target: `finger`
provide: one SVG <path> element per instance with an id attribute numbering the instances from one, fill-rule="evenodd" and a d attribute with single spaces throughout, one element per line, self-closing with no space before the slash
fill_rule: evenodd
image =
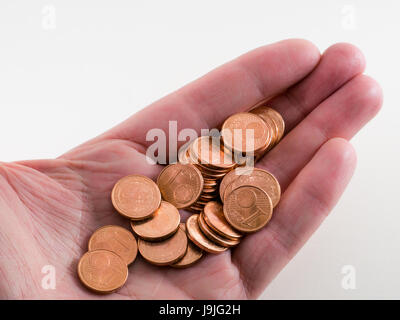
<path id="1" fill-rule="evenodd" d="M 246 237 L 239 247 L 234 251 L 233 260 L 241 271 L 249 296 L 254 297 L 261 293 L 265 287 L 289 261 L 312 234 L 335 205 L 350 180 L 356 166 L 356 157 L 354 149 L 345 139 L 335 138 L 326 142 L 290 185 L 283 195 L 280 203 L 276 209 L 270 222 L 267 227 L 259 232 Z"/>
<path id="2" fill-rule="evenodd" d="M 308 75 L 317 64 L 320 58 L 319 50 L 308 41 L 295 39 L 283 41 L 256 49 L 218 68 L 190 84 L 154 103 L 136 114 L 121 124 L 107 132 L 102 138 L 112 138 L 132 140 L 146 146 L 151 145 L 153 141 L 146 141 L 146 134 L 150 129 L 157 128 L 162 129 L 168 136 L 168 120 L 177 120 L 178 132 L 185 128 L 192 128 L 199 133 L 202 128 L 213 128 L 219 125 L 230 115 L 247 109 L 263 98 L 273 96 L 291 86 Z"/>
<path id="3" fill-rule="evenodd" d="M 318 105 L 347 82 L 365 70 L 365 59 L 361 51 L 353 45 L 345 43 L 339 43 L 330 47 L 324 52 L 318 65 L 306 78 L 282 94 L 271 100 L 268 104 L 282 114 L 285 121 L 286 132 L 288 132 L 311 112 Z"/>
<path id="4" fill-rule="evenodd" d="M 292 180 L 308 162 L 323 143 L 332 138 L 337 137 L 341 137 L 347 140 L 351 139 L 366 123 L 374 117 L 381 107 L 382 103 L 382 90 L 375 80 L 365 75 L 359 75 L 347 83 L 340 89 L 323 102 L 314 110 L 295 128 L 270 152 L 256 165 L 271 172 L 277 177 L 283 191 Z"/>

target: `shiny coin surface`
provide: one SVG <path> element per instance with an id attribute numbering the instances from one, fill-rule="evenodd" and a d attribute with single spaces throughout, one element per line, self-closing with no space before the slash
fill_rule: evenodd
<path id="1" fill-rule="evenodd" d="M 201 213 L 203 209 L 204 208 L 190 207 L 185 210 L 187 210 L 193 213 Z"/>
<path id="2" fill-rule="evenodd" d="M 200 260 L 203 255 L 203 251 L 199 248 L 190 240 L 188 240 L 188 247 L 186 252 L 184 256 L 177 262 L 171 265 L 172 267 L 177 268 L 185 268 L 190 266 L 197 262 L 199 260 Z M 184 223 L 181 223 L 179 227 L 186 233 L 186 227 Z"/>
<path id="3" fill-rule="evenodd" d="M 272 137 L 270 147 L 271 147 L 276 143 L 278 142 L 278 138 L 279 132 L 278 124 L 273 120 L 268 112 L 266 107 L 262 106 L 259 107 L 254 109 L 249 112 L 256 114 L 262 118 L 265 122 L 270 131 L 270 133 Z"/>
<path id="4" fill-rule="evenodd" d="M 220 197 L 223 202 L 224 199 L 224 195 L 226 187 L 234 180 L 239 177 L 239 171 L 238 173 L 239 168 L 236 169 L 231 171 L 227 174 L 224 177 L 221 182 L 219 187 L 219 191 Z"/>
<path id="5" fill-rule="evenodd" d="M 156 184 L 150 179 L 144 176 L 138 175 L 129 175 L 119 180 L 115 185 L 112 191 L 111 197 L 113 205 L 118 212 L 125 217 L 134 220 L 139 220 L 147 218 L 151 216 L 159 206 L 161 201 L 161 194 Z"/>
<path id="6" fill-rule="evenodd" d="M 203 188 L 203 178 L 199 170 L 194 165 L 175 164 L 169 165 L 162 170 L 157 180 L 157 183 L 162 195 L 163 199 L 172 204 L 177 208 L 185 208 L 190 206 L 197 200 L 201 193 Z"/>
<path id="7" fill-rule="evenodd" d="M 188 241 L 186 234 L 182 229 L 178 228 L 178 231 L 170 237 L 162 241 L 156 242 L 151 242 L 141 239 L 138 240 L 138 245 L 139 251 L 143 258 L 149 262 L 153 264 L 161 266 L 165 265 L 169 265 L 174 263 L 181 259 L 185 254 L 187 249 Z"/>
<path id="8" fill-rule="evenodd" d="M 240 243 L 240 240 L 234 240 L 226 238 L 220 235 L 214 231 L 208 226 L 204 220 L 204 216 L 203 212 L 199 215 L 198 219 L 198 223 L 201 230 L 206 237 L 213 242 L 219 245 L 226 247 L 231 247 L 235 246 Z"/>
<path id="9" fill-rule="evenodd" d="M 267 106 L 266 103 L 264 103 L 258 106 L 257 106 L 249 112 L 251 112 L 257 114 L 263 118 L 264 120 L 269 119 L 270 119 L 276 124 L 277 142 L 283 137 L 285 129 L 285 123 L 280 113 L 275 110 L 274 109 Z"/>
<path id="10" fill-rule="evenodd" d="M 201 195 L 199 199 L 199 200 L 204 201 L 210 201 L 215 198 L 215 195 L 213 194 L 209 194 L 205 193 Z"/>
<path id="11" fill-rule="evenodd" d="M 220 140 L 209 136 L 202 136 L 195 140 L 189 149 L 189 152 L 192 159 L 196 163 L 204 166 L 208 166 L 212 169 L 226 170 L 236 166 L 236 164 L 233 160 L 231 152 L 225 148 L 223 146 L 220 142 Z"/>
<path id="12" fill-rule="evenodd" d="M 208 189 L 212 188 L 210 189 L 216 188 L 218 184 L 217 181 L 214 180 L 213 182 L 208 181 L 207 184 L 205 181 L 203 188 L 210 188 Z"/>
<path id="13" fill-rule="evenodd" d="M 259 188 L 265 191 L 271 199 L 274 208 L 278 204 L 280 200 L 281 192 L 280 185 L 276 178 L 269 172 L 265 170 L 257 168 L 250 168 L 248 171 L 240 175 L 227 186 L 224 193 L 224 198 L 234 190 L 240 186 L 245 185 L 251 185 Z"/>
<path id="14" fill-rule="evenodd" d="M 269 144 L 271 139 L 270 132 L 265 122 L 257 115 L 250 113 L 237 113 L 226 119 L 222 126 L 221 133 L 224 144 L 226 146 L 232 151 L 246 153 L 256 153 L 264 148 Z M 234 139 L 236 135 L 238 138 Z"/>
<path id="15" fill-rule="evenodd" d="M 193 141 L 190 142 L 181 146 L 178 152 L 178 159 L 179 163 L 184 164 L 190 164 L 190 159 L 188 155 L 187 151 L 190 146 L 191 143 L 193 143 Z"/>
<path id="16" fill-rule="evenodd" d="M 220 253 L 226 251 L 228 248 L 219 245 L 213 242 L 206 237 L 201 230 L 198 223 L 198 219 L 199 215 L 198 214 L 194 214 L 188 218 L 186 222 L 186 226 L 187 234 L 190 240 L 200 248 L 208 252 L 213 253 Z"/>
<path id="17" fill-rule="evenodd" d="M 180 221 L 180 215 L 178 209 L 173 205 L 165 201 L 162 201 L 160 206 L 152 216 L 146 220 L 136 221 L 131 220 L 131 226 L 136 235 L 145 240 L 153 241 L 165 239 L 177 231 Z"/>
<path id="18" fill-rule="evenodd" d="M 219 187 L 219 193 L 222 203 L 224 200 L 224 196 L 226 188 L 235 180 L 239 177 L 244 174 L 249 174 L 250 170 L 254 168 L 255 167 L 248 167 L 242 166 L 244 167 L 239 167 L 231 171 L 227 174 L 225 176 L 222 180 Z"/>
<path id="19" fill-rule="evenodd" d="M 225 197 L 225 201 L 223 207 L 224 215 L 229 224 L 239 231 L 248 233 L 257 231 L 264 227 L 269 221 L 272 216 L 273 208 L 271 199 L 265 191 L 257 187 L 251 186 L 240 186 Z"/>
<path id="20" fill-rule="evenodd" d="M 215 188 L 206 188 L 208 189 L 203 189 L 203 191 L 202 195 L 210 194 L 214 196 L 215 195 L 217 195 L 217 190 L 219 189 Z"/>
<path id="21" fill-rule="evenodd" d="M 91 251 L 102 249 L 114 252 L 124 260 L 127 265 L 131 264 L 135 259 L 137 255 L 137 242 L 133 234 L 129 231 L 122 227 L 114 225 L 108 225 L 100 228 L 95 231 L 90 238 L 88 244 L 88 250 Z"/>
<path id="22" fill-rule="evenodd" d="M 277 134 L 278 134 L 277 138 L 278 142 L 283 137 L 285 129 L 285 123 L 280 113 L 279 113 L 275 110 L 271 108 L 267 108 L 267 113 L 276 124 L 278 128 L 278 130 Z"/>
<path id="23" fill-rule="evenodd" d="M 116 253 L 106 250 L 101 249 L 87 252 L 82 256 L 78 264 L 78 276 L 83 284 L 90 289 L 99 293 L 110 293 L 123 286 L 127 279 L 128 275 L 128 270 L 126 262 L 119 256 Z"/>
<path id="24" fill-rule="evenodd" d="M 235 230 L 227 221 L 224 215 L 223 211 L 223 207 L 220 203 L 215 201 L 212 201 L 207 203 L 208 204 L 204 207 L 203 216 L 204 220 L 211 229 L 220 235 L 229 239 L 233 240 L 237 240 L 241 238 L 242 234 Z"/>

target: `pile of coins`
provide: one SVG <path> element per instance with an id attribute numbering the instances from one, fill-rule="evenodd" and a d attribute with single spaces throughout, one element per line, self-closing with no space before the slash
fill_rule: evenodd
<path id="1" fill-rule="evenodd" d="M 203 187 L 201 193 L 194 203 L 186 207 L 190 211 L 200 213 L 206 204 L 210 201 L 216 200 L 218 196 L 218 189 L 220 180 L 229 172 L 237 166 L 237 164 L 234 160 L 231 152 L 219 144 L 219 139 L 216 144 L 216 139 L 210 136 L 201 136 L 187 146 L 183 146 L 179 151 L 178 155 L 179 163 L 184 164 L 193 164 L 198 170 L 203 178 Z"/>
<path id="2" fill-rule="evenodd" d="M 211 253 L 220 253 L 239 244 L 245 234 L 255 232 L 264 227 L 272 217 L 273 209 L 279 202 L 281 193 L 279 183 L 272 174 L 264 170 L 247 166 L 241 161 L 236 161 L 235 154 L 240 153 L 246 157 L 252 156 L 258 159 L 276 145 L 284 134 L 284 123 L 282 117 L 274 110 L 261 103 L 249 112 L 234 114 L 222 124 L 221 137 L 216 141 L 215 137 L 201 136 L 179 150 L 179 162 L 166 166 L 160 173 L 156 183 L 147 177 L 139 175 L 130 175 L 122 178 L 115 185 L 111 194 L 112 203 L 117 212 L 129 220 L 133 233 L 119 226 L 105 226 L 95 231 L 89 240 L 88 251 L 81 258 L 78 264 L 78 275 L 83 284 L 98 293 L 109 293 L 119 288 L 126 282 L 128 275 L 128 265 L 134 261 L 138 251 L 145 260 L 155 265 L 183 268 L 193 265 L 203 256 L 203 251 Z M 194 212 L 183 224 L 178 209 L 185 209 Z M 240 129 L 239 139 L 231 139 L 235 134 L 236 129 Z M 254 141 L 250 143 L 247 135 L 250 131 Z"/>
<path id="3" fill-rule="evenodd" d="M 238 113 L 231 116 L 223 123 L 221 130 L 222 139 L 225 147 L 232 151 L 235 154 L 243 154 L 254 157 L 256 160 L 260 159 L 263 155 L 274 147 L 280 140 L 283 136 L 285 127 L 283 119 L 279 113 L 273 109 L 264 106 L 264 102 L 259 103 L 249 112 Z"/>

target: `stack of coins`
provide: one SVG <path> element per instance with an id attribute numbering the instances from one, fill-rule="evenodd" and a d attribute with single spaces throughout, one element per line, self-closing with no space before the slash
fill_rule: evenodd
<path id="1" fill-rule="evenodd" d="M 257 160 L 274 147 L 280 140 L 283 136 L 284 132 L 284 122 L 280 114 L 273 109 L 262 105 L 258 105 L 249 112 L 244 112 L 235 114 L 226 119 L 221 128 L 221 136 L 225 147 L 235 154 L 242 154 L 246 156 L 252 156 Z"/>
<path id="2" fill-rule="evenodd" d="M 227 221 L 224 216 L 222 205 L 218 202 L 212 201 L 206 204 L 203 211 L 199 214 L 194 214 L 190 217 L 188 219 L 186 223 L 188 238 L 200 248 L 209 253 L 220 253 L 239 244 L 242 234 L 233 228 Z"/>
<path id="3" fill-rule="evenodd" d="M 187 209 L 193 212 L 200 213 L 208 202 L 218 199 L 218 190 L 220 180 L 229 172 L 237 166 L 237 163 L 234 161 L 232 153 L 222 145 L 221 145 L 219 137 L 201 136 L 188 145 L 181 148 L 178 155 L 179 161 L 182 164 L 192 164 L 198 169 L 202 176 L 204 181 L 203 188 L 196 202 L 187 207 Z"/>
<path id="4" fill-rule="evenodd" d="M 134 261 L 138 251 L 146 261 L 159 266 L 170 266 L 176 268 L 185 268 L 197 262 L 203 255 L 203 251 L 216 254 L 238 245 L 245 234 L 255 232 L 265 227 L 272 217 L 274 207 L 278 204 L 281 194 L 279 182 L 270 172 L 236 163 L 233 154 L 238 153 L 258 158 L 275 146 L 284 134 L 284 123 L 282 117 L 263 103 L 259 104 L 249 113 L 239 113 L 231 116 L 223 124 L 221 137 L 201 136 L 179 151 L 179 162 L 165 167 L 158 176 L 157 183 L 146 177 L 138 175 L 130 175 L 122 178 L 115 185 L 111 194 L 112 203 L 117 212 L 124 217 L 130 219 L 131 228 L 138 239 L 129 231 L 119 226 L 106 226 L 95 231 L 89 241 L 88 250 L 81 258 L 78 264 L 78 275 L 83 284 L 98 293 L 109 293 L 119 288 L 126 282 L 128 275 L 128 265 Z M 248 129 L 253 129 L 254 141 L 250 143 L 246 140 L 247 133 L 239 135 L 238 142 L 228 138 L 234 134 L 235 128 L 244 132 Z M 185 209 L 195 212 L 182 224 L 178 209 Z"/>
<path id="5" fill-rule="evenodd" d="M 273 207 L 277 205 L 280 199 L 281 192 L 279 183 L 275 177 L 272 174 L 265 170 L 257 168 L 242 168 L 237 170 L 236 170 L 229 173 L 224 177 L 220 185 L 219 192 L 221 201 L 225 203 L 225 201 L 232 192 L 234 190 L 242 186 L 250 185 L 255 186 L 265 191 L 271 199 Z"/>
<path id="6" fill-rule="evenodd" d="M 285 124 L 283 119 L 281 115 L 275 110 L 266 106 L 264 100 L 262 102 L 253 107 L 253 108 L 250 112 L 257 115 L 261 117 L 267 125 L 269 129 L 270 133 L 272 137 L 271 142 L 264 153 L 264 154 L 273 148 L 282 138 L 284 134 L 285 128 Z"/>

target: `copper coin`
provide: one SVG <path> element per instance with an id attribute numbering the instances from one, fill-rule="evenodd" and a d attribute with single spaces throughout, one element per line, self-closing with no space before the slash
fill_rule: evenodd
<path id="1" fill-rule="evenodd" d="M 133 220 L 139 220 L 147 218 L 151 216 L 159 206 L 161 201 L 161 194 L 156 184 L 150 179 L 144 176 L 138 175 L 129 175 L 119 180 L 115 185 L 112 191 L 111 196 L 112 202 L 116 210 L 123 216 Z"/>
<path id="2" fill-rule="evenodd" d="M 218 180 L 222 179 L 225 175 L 227 173 L 215 174 L 209 174 L 205 172 L 200 170 L 202 174 L 203 178 L 210 180 L 218 181 Z M 198 166 L 195 167 L 199 168 Z"/>
<path id="3" fill-rule="evenodd" d="M 220 171 L 212 171 L 207 168 L 207 167 L 203 165 L 198 163 L 194 163 L 194 164 L 200 171 L 205 179 L 210 180 L 215 180 L 220 178 L 224 176 L 230 170 Z"/>
<path id="4" fill-rule="evenodd" d="M 178 154 L 178 159 L 179 163 L 184 164 L 190 164 L 190 159 L 188 155 L 187 151 L 193 141 L 191 143 L 185 144 L 179 149 Z"/>
<path id="5" fill-rule="evenodd" d="M 269 130 L 262 118 L 257 115 L 250 113 L 237 113 L 226 119 L 222 126 L 221 133 L 224 145 L 235 152 L 250 153 L 255 153 L 264 148 L 270 142 L 271 138 Z M 235 135 L 237 135 L 239 139 L 234 139 Z M 252 130 L 252 135 L 247 130 Z M 254 139 L 250 140 L 251 135 Z"/>
<path id="6" fill-rule="evenodd" d="M 199 209 L 200 207 L 201 211 L 204 206 L 200 204 L 197 202 L 190 207 L 191 208 L 198 208 Z"/>
<path id="7" fill-rule="evenodd" d="M 218 200 L 218 197 L 216 196 L 210 199 L 203 199 L 205 200 L 203 201 L 207 203 L 203 205 L 205 206 L 209 203 L 207 202 L 214 201 Z"/>
<path id="8" fill-rule="evenodd" d="M 205 206 L 197 202 L 195 204 L 190 207 L 193 208 L 200 208 L 202 210 L 204 207 Z"/>
<path id="9" fill-rule="evenodd" d="M 219 168 L 217 169 L 209 165 L 201 163 L 195 163 L 199 170 L 206 175 L 213 177 L 215 176 L 219 176 L 225 174 L 231 170 L 231 168 L 226 168 L 228 169 L 223 168 Z"/>
<path id="10" fill-rule="evenodd" d="M 199 198 L 199 200 L 203 201 L 206 200 L 214 199 L 216 195 L 214 194 L 210 194 L 204 193 L 206 194 L 202 194 Z"/>
<path id="11" fill-rule="evenodd" d="M 223 147 L 223 142 L 219 139 L 214 138 L 207 136 L 203 136 L 195 140 L 191 148 L 187 150 L 188 155 L 193 163 L 200 167 L 202 171 L 211 174 L 217 174 L 227 172 L 231 170 L 232 166 L 236 166 L 231 155 L 231 151 Z"/>
<path id="12" fill-rule="evenodd" d="M 240 243 L 240 240 L 234 240 L 226 238 L 220 235 L 215 232 L 208 226 L 204 220 L 204 214 L 203 212 L 199 215 L 198 219 L 198 223 L 201 230 L 206 237 L 213 242 L 224 247 L 231 247 L 235 246 Z"/>
<path id="13" fill-rule="evenodd" d="M 191 206 L 191 207 L 184 209 L 187 210 L 193 213 L 201 213 L 203 209 L 204 208 L 199 208 Z"/>
<path id="14" fill-rule="evenodd" d="M 219 139 L 214 138 L 209 136 L 202 136 L 195 140 L 189 149 L 190 156 L 197 161 L 198 164 L 203 165 L 207 165 L 215 169 L 228 169 L 237 165 L 233 160 L 232 155 L 229 150 L 228 150 L 220 143 Z"/>
<path id="15" fill-rule="evenodd" d="M 238 167 L 227 174 L 222 180 L 220 184 L 219 190 L 219 194 L 222 202 L 224 201 L 224 196 L 226 188 L 235 180 L 239 177 L 244 174 L 249 174 L 249 170 L 253 168 L 254 167 Z"/>
<path id="16" fill-rule="evenodd" d="M 211 193 L 216 194 L 218 190 L 218 188 L 216 187 L 206 187 L 208 188 L 203 188 L 202 194 L 209 194 Z"/>
<path id="17" fill-rule="evenodd" d="M 180 221 L 180 215 L 178 209 L 174 206 L 166 201 L 162 201 L 160 207 L 156 211 L 153 216 L 145 220 L 137 221 L 131 220 L 131 226 L 136 235 L 145 240 L 152 241 L 160 240 L 164 239 L 168 237 L 177 231 Z"/>
<path id="18" fill-rule="evenodd" d="M 150 242 L 139 238 L 138 242 L 138 246 L 140 254 L 142 255 L 144 259 L 153 264 L 161 266 L 173 264 L 182 258 L 185 254 L 187 249 L 188 241 L 186 234 L 182 229 L 178 228 L 178 230 L 175 234 L 168 238 L 162 241 L 156 242 Z"/>
<path id="19" fill-rule="evenodd" d="M 220 235 L 225 237 L 229 239 L 236 240 L 241 238 L 242 234 L 232 228 L 225 218 L 223 211 L 223 206 L 219 203 L 215 201 L 210 201 L 204 208 L 204 220 L 210 228 Z"/>
<path id="20" fill-rule="evenodd" d="M 254 159 L 254 163 L 258 162 L 263 156 L 275 146 L 276 142 L 272 141 L 271 142 L 267 147 L 267 148 L 264 149 L 260 151 L 256 154 L 255 155 Z"/>
<path id="21" fill-rule="evenodd" d="M 209 203 L 207 202 L 214 201 L 218 198 L 217 197 L 216 195 L 215 197 L 203 199 L 200 200 L 203 202 L 205 202 L 204 206 L 207 204 Z"/>
<path id="22" fill-rule="evenodd" d="M 231 182 L 237 178 L 238 178 L 239 175 L 238 175 L 240 168 L 238 168 L 236 169 L 231 171 L 227 174 L 225 175 L 220 184 L 219 191 L 220 197 L 223 202 L 224 199 L 224 193 L 226 188 Z"/>
<path id="23" fill-rule="evenodd" d="M 206 200 L 202 200 L 200 199 L 196 201 L 196 204 L 204 205 L 208 203 L 208 199 Z"/>
<path id="24" fill-rule="evenodd" d="M 195 202 L 202 192 L 203 186 L 203 178 L 199 170 L 195 166 L 188 164 L 186 165 L 177 163 L 175 164 L 169 165 L 162 170 L 158 177 L 157 182 L 161 192 L 163 199 L 169 202 L 179 209 L 188 207 Z"/>
<path id="25" fill-rule="evenodd" d="M 285 123 L 281 115 L 275 110 L 271 108 L 267 108 L 267 112 L 275 123 L 277 124 L 278 130 L 278 134 L 277 141 L 279 142 L 283 136 L 284 135 L 285 127 Z"/>
<path id="26" fill-rule="evenodd" d="M 265 191 L 257 187 L 247 185 L 238 187 L 225 197 L 225 201 L 223 207 L 224 215 L 230 225 L 240 231 L 248 233 L 257 231 L 264 227 L 269 221 L 272 216 L 273 208 L 271 199 Z"/>
<path id="27" fill-rule="evenodd" d="M 219 190 L 218 185 L 214 185 L 216 186 L 204 186 L 203 189 L 202 193 L 203 192 L 210 193 L 215 192 Z"/>
<path id="28" fill-rule="evenodd" d="M 220 180 L 224 177 L 226 173 L 218 174 L 219 175 L 211 174 L 213 175 L 208 174 L 203 171 L 200 170 L 203 177 L 205 179 L 210 180 L 208 181 L 212 180 L 216 182 L 219 180 Z M 198 166 L 195 167 L 199 168 Z"/>
<path id="29" fill-rule="evenodd" d="M 199 215 L 198 214 L 194 214 L 188 218 L 186 222 L 186 226 L 187 234 L 190 240 L 194 243 L 200 248 L 208 252 L 213 253 L 220 253 L 226 251 L 227 247 L 221 246 L 209 240 L 203 233 L 200 228 L 198 223 L 198 219 Z"/>
<path id="30" fill-rule="evenodd" d="M 247 173 L 241 175 L 227 186 L 225 191 L 224 196 L 225 197 L 235 189 L 243 185 L 252 185 L 257 187 L 265 191 L 271 199 L 273 207 L 277 205 L 280 200 L 281 192 L 280 185 L 276 178 L 269 172 L 265 170 L 257 168 L 250 168 Z"/>
<path id="31" fill-rule="evenodd" d="M 268 108 L 264 106 L 260 106 L 252 110 L 249 112 L 259 115 L 265 122 L 270 130 L 272 137 L 271 144 L 269 145 L 273 146 L 276 143 L 278 142 L 278 138 L 279 132 L 278 123 L 274 121 L 267 110 Z"/>
<path id="32" fill-rule="evenodd" d="M 259 114 L 263 119 L 266 118 L 270 118 L 275 124 L 277 128 L 277 141 L 278 141 L 283 137 L 285 129 L 285 124 L 283 119 L 279 112 L 265 105 L 266 101 L 260 105 L 257 106 L 253 109 L 250 111 Z"/>
<path id="33" fill-rule="evenodd" d="M 124 260 L 127 265 L 131 264 L 135 259 L 137 255 L 137 242 L 133 234 L 129 231 L 122 227 L 114 225 L 108 225 L 100 228 L 95 231 L 90 238 L 88 244 L 88 250 L 91 251 L 96 250 L 103 249 L 114 252 L 118 255 Z"/>
<path id="34" fill-rule="evenodd" d="M 84 285 L 90 289 L 99 293 L 110 293 L 123 286 L 127 279 L 128 275 L 128 270 L 126 262 L 119 256 L 115 253 L 111 251 L 101 249 L 87 252 L 81 257 L 77 267 L 79 278 Z"/>
<path id="35" fill-rule="evenodd" d="M 188 240 L 188 247 L 186 252 L 184 256 L 177 262 L 171 265 L 172 267 L 177 268 L 184 268 L 188 267 L 192 265 L 199 260 L 203 255 L 203 251 L 195 245 L 192 241 Z M 186 227 L 184 223 L 180 223 L 180 227 L 186 234 Z"/>
<path id="36" fill-rule="evenodd" d="M 202 195 L 206 194 L 211 195 L 217 195 L 218 193 L 218 188 L 204 188 L 202 192 Z"/>
<path id="37" fill-rule="evenodd" d="M 199 208 L 197 207 L 189 207 L 191 208 L 187 209 L 193 213 L 199 214 L 203 211 L 203 207 Z"/>

